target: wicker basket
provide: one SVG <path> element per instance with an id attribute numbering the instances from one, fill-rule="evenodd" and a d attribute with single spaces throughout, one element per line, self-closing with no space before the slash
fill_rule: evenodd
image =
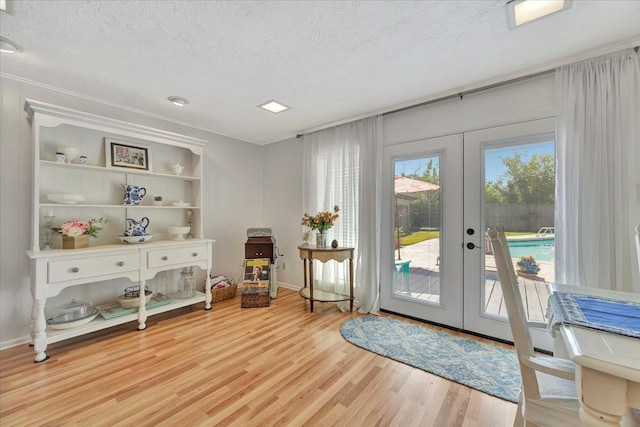
<path id="1" fill-rule="evenodd" d="M 212 289 L 212 303 L 216 303 L 231 299 L 235 297 L 237 292 L 237 284 L 234 283 L 229 286 L 221 288 Z"/>
<path id="2" fill-rule="evenodd" d="M 269 286 L 252 286 L 244 283 L 241 294 L 241 308 L 268 307 L 270 306 L 270 301 Z"/>

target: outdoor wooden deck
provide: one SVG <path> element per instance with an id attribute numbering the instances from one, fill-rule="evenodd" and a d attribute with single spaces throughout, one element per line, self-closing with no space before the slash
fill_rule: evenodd
<path id="1" fill-rule="evenodd" d="M 440 251 L 438 239 L 432 239 L 415 244 L 402 247 L 402 251 L 397 253 L 399 259 L 395 260 L 397 268 L 401 270 L 400 264 L 407 264 L 409 268 L 409 286 L 408 290 L 405 281 L 405 274 L 401 271 L 396 274 L 394 286 L 394 294 L 403 295 L 425 301 L 438 302 L 440 284 L 439 261 Z M 548 292 L 544 282 L 551 282 L 555 280 L 553 262 L 538 261 L 541 269 L 536 280 L 527 279 L 519 277 L 520 290 L 528 317 L 532 320 L 545 321 L 545 315 L 547 310 Z M 485 250 L 484 264 L 485 268 L 484 279 L 485 311 L 488 313 L 507 317 L 494 257 L 487 246 Z M 514 264 L 517 259 L 513 259 Z"/>
<path id="2" fill-rule="evenodd" d="M 394 293 L 407 296 L 425 301 L 435 302 L 439 301 L 440 275 L 438 270 L 419 267 L 409 267 L 410 281 L 408 290 L 402 274 L 397 275 L 394 285 Z M 523 301 L 529 320 L 546 321 L 545 316 L 549 294 L 544 281 L 519 278 L 518 280 Z M 502 292 L 497 272 L 488 269 L 485 273 L 485 312 L 506 317 L 507 315 L 503 300 Z"/>

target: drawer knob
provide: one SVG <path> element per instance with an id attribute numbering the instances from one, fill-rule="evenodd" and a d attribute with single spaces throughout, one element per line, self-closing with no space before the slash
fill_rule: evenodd
<path id="1" fill-rule="evenodd" d="M 117 264 L 117 265 L 122 267 L 123 266 L 125 265 L 124 261 L 119 261 Z"/>
<path id="2" fill-rule="evenodd" d="M 77 273 L 80 271 L 79 267 L 74 267 L 70 270 L 72 271 L 70 272 Z"/>
<path id="3" fill-rule="evenodd" d="M 192 255 L 193 257 L 197 257 L 198 255 L 198 253 L 197 252 L 193 252 Z"/>
<path id="4" fill-rule="evenodd" d="M 161 259 L 164 261 L 168 260 L 168 256 L 163 256 Z"/>

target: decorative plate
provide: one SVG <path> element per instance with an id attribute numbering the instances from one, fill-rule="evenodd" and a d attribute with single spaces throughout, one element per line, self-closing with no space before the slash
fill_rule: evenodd
<path id="1" fill-rule="evenodd" d="M 77 204 L 85 200 L 85 196 L 78 194 L 47 194 L 47 199 L 56 203 L 63 204 Z"/>
<path id="2" fill-rule="evenodd" d="M 77 327 L 88 323 L 92 321 L 99 313 L 98 309 L 94 309 L 90 314 L 82 318 L 72 321 L 58 321 L 54 318 L 47 319 L 47 326 L 52 329 L 69 329 Z"/>

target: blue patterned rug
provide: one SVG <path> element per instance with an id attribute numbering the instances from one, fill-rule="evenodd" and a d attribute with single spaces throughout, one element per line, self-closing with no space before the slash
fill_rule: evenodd
<path id="1" fill-rule="evenodd" d="M 505 400 L 517 403 L 520 386 L 520 372 L 515 351 L 487 344 L 393 319 L 376 316 L 364 316 L 345 321 L 341 326 L 341 334 L 348 341 L 357 346 L 381 355 L 470 387 Z"/>

